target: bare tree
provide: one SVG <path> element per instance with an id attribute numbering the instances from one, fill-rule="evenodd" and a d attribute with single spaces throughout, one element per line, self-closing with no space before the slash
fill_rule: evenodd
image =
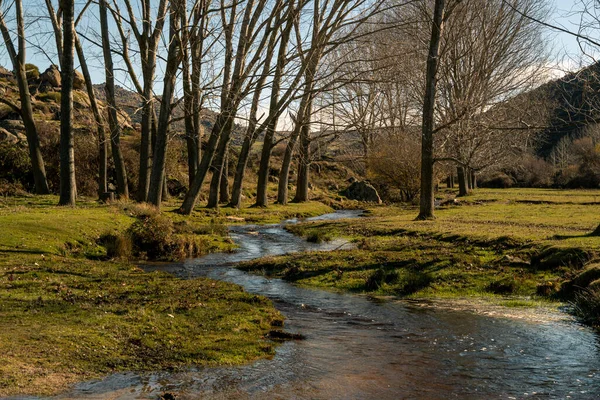
<path id="1" fill-rule="evenodd" d="M 29 152 L 34 178 L 35 192 L 38 194 L 46 194 L 50 193 L 49 187 L 46 177 L 45 167 L 41 151 L 40 143 L 34 119 L 30 93 L 26 73 L 26 47 L 25 24 L 23 12 L 23 4 L 22 0 L 15 0 L 14 5 L 16 17 L 16 25 L 17 47 L 15 47 L 14 42 L 7 24 L 2 0 L 0 0 L 0 28 L 4 41 L 6 47 L 14 69 L 19 90 L 20 102 L 20 107 L 2 98 L 2 102 L 9 105 L 13 110 L 17 111 L 22 118 L 26 133 Z"/>
<path id="2" fill-rule="evenodd" d="M 118 120 L 116 99 L 115 96 L 115 82 L 113 62 L 108 23 L 108 8 L 105 0 L 100 0 L 99 4 L 102 41 L 102 46 L 104 58 L 106 80 L 105 87 L 106 97 L 108 105 L 108 121 L 110 132 L 111 147 L 117 180 L 117 193 L 123 198 L 128 198 L 129 194 L 126 169 L 120 145 L 120 140 L 121 130 Z"/>
<path id="3" fill-rule="evenodd" d="M 63 28 L 62 41 L 61 68 L 61 109 L 60 132 L 60 192 L 59 205 L 63 205 L 74 206 L 76 201 L 75 158 L 74 151 L 74 141 L 72 128 L 73 87 L 74 73 L 75 14 L 74 7 L 74 0 L 61 0 L 61 6 L 63 18 L 62 23 Z"/>
<path id="4" fill-rule="evenodd" d="M 172 102 L 175 90 L 177 72 L 182 59 L 181 42 L 181 34 L 180 27 L 187 14 L 185 11 L 185 0 L 178 0 L 171 3 L 169 23 L 170 27 L 169 32 L 169 42 L 166 66 L 163 84 L 163 93 L 161 99 L 160 113 L 158 119 L 158 125 L 154 150 L 154 159 L 152 165 L 152 169 L 148 194 L 148 202 L 158 207 L 160 206 L 162 199 L 165 180 L 165 169 L 167 150 L 167 136 L 172 110 Z"/>
<path id="5" fill-rule="evenodd" d="M 155 8 L 150 0 L 139 0 L 141 27 L 136 13 L 133 0 L 124 0 L 126 11 L 126 16 L 121 12 L 117 2 L 113 0 L 112 15 L 121 40 L 121 55 L 131 80 L 142 101 L 141 136 L 138 190 L 136 196 L 138 201 L 147 201 L 150 184 L 150 176 L 152 165 L 152 124 L 154 112 L 154 95 L 153 91 L 157 64 L 157 52 L 164 26 L 169 4 L 166 0 L 159 0 L 155 16 L 153 13 Z M 133 60 L 130 54 L 130 44 L 128 32 L 132 32 L 137 45 L 137 53 L 140 59 L 142 79 L 141 84 Z"/>

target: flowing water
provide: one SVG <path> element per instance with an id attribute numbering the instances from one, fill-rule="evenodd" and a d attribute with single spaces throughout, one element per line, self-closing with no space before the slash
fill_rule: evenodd
<path id="1" fill-rule="evenodd" d="M 150 268 L 167 270 L 183 277 L 201 276 L 237 283 L 250 292 L 268 296 L 286 316 L 286 330 L 304 334 L 307 340 L 287 342 L 279 346 L 273 359 L 259 361 L 243 367 L 200 368 L 178 373 L 116 374 L 101 380 L 82 383 L 60 399 L 155 399 L 164 392 L 176 394 L 178 399 L 214 398 L 303 399 L 490 399 L 553 398 L 600 399 L 600 342 L 597 335 L 568 318 L 515 319 L 491 317 L 465 311 L 420 307 L 397 301 L 379 302 L 364 297 L 298 287 L 280 280 L 247 274 L 234 268 L 235 263 L 264 256 L 308 250 L 330 250 L 351 245 L 340 240 L 322 244 L 311 244 L 285 231 L 283 225 L 294 220 L 277 225 L 232 227 L 230 233 L 240 249 L 232 254 L 213 254 L 181 264 Z M 317 219 L 357 218 L 358 213 L 345 211 L 323 216 Z"/>

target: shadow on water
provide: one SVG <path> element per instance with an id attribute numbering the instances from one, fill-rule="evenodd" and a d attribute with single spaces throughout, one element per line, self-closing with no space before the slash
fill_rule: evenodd
<path id="1" fill-rule="evenodd" d="M 309 250 L 331 250 L 352 245 L 341 240 L 320 244 L 308 243 L 286 231 L 283 226 L 295 220 L 276 225 L 231 227 L 231 235 L 240 248 L 232 254 L 213 254 L 176 265 L 157 267 L 184 277 L 202 276 L 240 284 L 248 291 L 270 297 L 286 317 L 286 329 L 306 336 L 307 340 L 281 344 L 273 360 L 262 360 L 243 367 L 202 368 L 176 373 L 161 372 L 148 374 L 126 373 L 112 375 L 102 380 L 82 383 L 58 399 L 154 399 L 164 392 L 176 393 L 178 399 L 214 398 L 387 399 L 409 398 L 430 399 L 449 398 L 466 399 L 497 398 L 560 398 L 591 399 L 600 397 L 600 346 L 595 333 L 570 321 L 545 323 L 488 317 L 467 312 L 419 308 L 404 302 L 379 302 L 363 297 L 297 287 L 283 281 L 245 273 L 232 267 L 236 263 L 262 256 Z M 319 220 L 356 217 L 359 213 L 346 211 L 322 216 Z"/>

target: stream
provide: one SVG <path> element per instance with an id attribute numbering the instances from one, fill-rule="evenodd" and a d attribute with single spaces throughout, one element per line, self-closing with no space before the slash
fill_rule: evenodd
<path id="1" fill-rule="evenodd" d="M 549 320 L 497 318 L 470 312 L 419 306 L 400 301 L 374 301 L 366 297 L 299 287 L 281 280 L 249 274 L 234 268 L 236 263 L 264 256 L 311 250 L 331 250 L 352 245 L 342 240 L 319 244 L 309 243 L 285 230 L 283 225 L 297 222 L 291 220 L 275 225 L 260 226 L 252 225 L 230 227 L 230 235 L 240 248 L 232 254 L 212 254 L 173 265 L 148 267 L 168 271 L 184 278 L 200 276 L 237 283 L 250 292 L 269 297 L 286 318 L 285 330 L 305 335 L 307 340 L 286 342 L 279 346 L 274 358 L 239 367 L 197 368 L 175 373 L 120 373 L 98 380 L 81 383 L 57 399 L 155 399 L 165 392 L 176 394 L 178 399 L 242 399 L 246 398 L 269 399 L 523 399 L 595 399 L 600 398 L 600 340 L 596 334 L 567 317 Z M 358 217 L 357 211 L 341 211 L 311 219 L 316 220 Z"/>

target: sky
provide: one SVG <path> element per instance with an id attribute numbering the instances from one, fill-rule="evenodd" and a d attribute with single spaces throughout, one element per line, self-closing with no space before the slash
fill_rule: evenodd
<path id="1" fill-rule="evenodd" d="M 551 41 L 550 47 L 553 54 L 553 62 L 556 66 L 555 76 L 562 76 L 566 71 L 579 69 L 584 64 L 589 64 L 594 60 L 589 57 L 581 58 L 581 52 L 576 38 L 566 33 L 550 32 L 548 36 Z M 579 20 L 579 16 L 576 12 L 577 8 L 577 3 L 581 0 L 548 0 L 551 8 L 548 22 L 555 25 L 560 26 L 570 31 L 577 31 Z M 43 72 L 49 65 L 48 59 L 41 55 L 35 53 L 34 49 L 28 48 L 28 61 L 38 65 Z M 92 78 L 95 83 L 102 83 L 104 79 L 103 69 L 98 65 L 90 65 L 92 74 Z M 10 68 L 10 62 L 5 51 L 0 51 L 0 65 Z M 38 0 L 24 0 L 24 4 L 31 3 L 38 3 Z M 600 36 L 600 28 L 597 36 Z"/>

